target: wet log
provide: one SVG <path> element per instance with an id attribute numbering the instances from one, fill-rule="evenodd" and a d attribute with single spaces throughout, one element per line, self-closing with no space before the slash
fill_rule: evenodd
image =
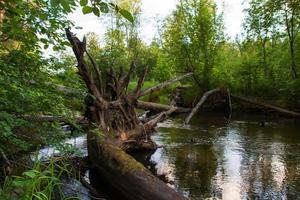
<path id="1" fill-rule="evenodd" d="M 234 100 L 240 102 L 251 104 L 258 107 L 263 108 L 274 111 L 284 116 L 295 118 L 300 118 L 300 113 L 299 113 L 285 109 L 286 108 L 283 108 L 269 104 L 256 101 L 248 99 L 248 98 L 241 97 L 233 95 L 231 95 L 232 100 Z"/>
<path id="2" fill-rule="evenodd" d="M 188 124 L 192 118 L 197 112 L 205 102 L 209 96 L 213 95 L 214 94 L 222 91 L 222 89 L 218 88 L 211 90 L 205 93 L 204 94 L 200 100 L 197 104 L 192 110 L 191 112 L 185 120 L 185 124 Z"/>
<path id="3" fill-rule="evenodd" d="M 103 140 L 99 134 L 95 133 L 88 133 L 88 154 L 91 159 L 93 164 L 93 168 L 98 171 L 102 178 L 109 182 L 109 184 L 119 191 L 122 195 L 128 199 L 137 200 L 182 200 L 186 198 L 168 186 L 162 181 L 153 175 L 151 172 L 129 155 L 125 153 L 122 149 L 115 145 L 112 141 L 108 140 Z"/>
<path id="4" fill-rule="evenodd" d="M 162 111 L 166 111 L 171 109 L 172 107 L 172 106 L 161 104 L 149 102 L 139 101 L 137 103 L 137 108 L 147 110 Z M 174 107 L 175 109 L 174 113 L 186 113 L 191 111 L 191 109 L 189 108 L 178 107 Z"/>

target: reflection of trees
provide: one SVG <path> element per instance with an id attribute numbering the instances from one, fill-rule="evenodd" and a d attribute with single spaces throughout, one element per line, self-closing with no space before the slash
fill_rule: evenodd
<path id="1" fill-rule="evenodd" d="M 283 199 L 288 198 L 295 199 L 299 193 L 300 183 L 299 182 L 299 157 L 295 156 L 300 154 L 300 150 L 297 144 L 298 139 L 291 141 L 285 136 L 286 130 L 282 127 L 275 128 L 269 127 L 262 129 L 261 127 L 254 125 L 246 125 L 242 130 L 244 133 L 244 137 L 248 137 L 249 139 L 245 140 L 241 143 L 243 151 L 243 169 L 241 169 L 241 174 L 243 178 L 244 191 L 244 195 L 251 199 Z M 296 132 L 292 133 L 296 135 Z"/>
<path id="2" fill-rule="evenodd" d="M 227 128 L 218 129 L 218 126 L 206 132 L 201 133 L 199 130 L 187 130 L 172 128 L 165 128 L 159 129 L 162 131 L 160 140 L 161 144 L 167 145 L 167 148 L 162 152 L 164 165 L 162 167 L 171 169 L 171 176 L 175 176 L 175 185 L 187 192 L 192 199 L 203 199 L 209 197 L 215 197 L 222 198 L 229 189 L 232 183 L 240 194 L 235 193 L 237 197 L 244 199 L 297 199 L 300 194 L 300 136 L 297 129 L 284 126 L 275 126 L 260 127 L 258 123 L 250 123 L 246 124 L 234 124 Z M 190 143 L 191 136 L 195 138 L 196 143 Z M 156 169 L 152 162 L 151 169 Z M 231 170 L 238 169 L 237 172 Z M 224 185 L 227 187 L 225 192 Z"/>
<path id="3" fill-rule="evenodd" d="M 170 156 L 174 157 L 175 167 L 175 174 L 177 178 L 179 185 L 187 191 L 188 191 L 191 197 L 195 196 L 200 197 L 198 196 L 200 193 L 202 198 L 211 196 L 210 195 L 211 182 L 216 170 L 216 157 L 213 151 L 211 143 L 199 146 L 185 145 L 179 148 L 175 148 L 169 151 Z"/>

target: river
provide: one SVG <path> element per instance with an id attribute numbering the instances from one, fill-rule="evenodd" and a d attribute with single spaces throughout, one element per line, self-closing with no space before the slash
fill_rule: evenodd
<path id="1" fill-rule="evenodd" d="M 189 126 L 183 126 L 183 118 L 179 117 L 167 120 L 159 124 L 156 131 L 152 137 L 157 144 L 164 146 L 151 153 L 139 153 L 134 156 L 171 187 L 181 192 L 190 199 L 216 199 L 229 200 L 252 199 L 300 199 L 300 124 L 296 121 L 252 115 L 241 115 L 233 116 L 230 122 L 220 114 L 213 113 L 209 115 L 194 117 Z M 86 136 L 66 141 L 71 144 L 75 144 L 86 154 Z M 47 157 L 56 151 L 52 148 L 46 147 L 40 151 L 40 157 Z M 119 197 L 112 197 L 113 190 L 104 189 L 101 193 L 105 199 L 119 199 Z M 91 199 L 87 196 L 83 195 L 82 199 Z M 99 179 L 96 174 L 93 183 Z M 104 184 L 100 184 L 97 188 L 101 188 Z"/>
<path id="2" fill-rule="evenodd" d="M 229 200 L 252 199 L 300 199 L 300 124 L 294 121 L 284 121 L 280 119 L 268 119 L 267 122 L 265 117 L 244 115 L 233 116 L 232 120 L 229 123 L 222 115 L 212 114 L 214 115 L 199 116 L 194 118 L 188 127 L 181 126 L 183 120 L 179 118 L 165 121 L 159 125 L 153 139 L 160 145 L 164 145 L 164 148 L 157 149 L 152 155 L 144 156 L 139 155 L 139 159 L 143 161 L 145 165 L 165 181 L 172 187 L 181 192 L 191 199 L 218 199 Z"/>

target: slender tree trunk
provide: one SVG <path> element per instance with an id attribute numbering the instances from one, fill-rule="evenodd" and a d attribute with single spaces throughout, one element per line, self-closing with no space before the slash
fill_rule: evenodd
<path id="1" fill-rule="evenodd" d="M 268 68 L 266 59 L 267 55 L 266 50 L 266 38 L 264 38 L 262 42 L 263 59 L 264 75 L 265 77 L 269 77 Z"/>
<path id="2" fill-rule="evenodd" d="M 297 69 L 295 58 L 294 45 L 294 40 L 292 40 L 294 39 L 290 40 L 290 49 L 291 63 L 291 67 L 293 78 L 296 79 L 298 78 Z"/>
<path id="3" fill-rule="evenodd" d="M 295 26 L 294 22 L 295 12 L 294 8 L 292 8 L 291 18 L 289 20 L 288 15 L 288 8 L 286 8 L 285 13 L 285 18 L 286 28 L 288 36 L 289 42 L 290 53 L 291 61 L 291 70 L 292 76 L 295 80 L 296 79 L 298 78 L 297 69 L 295 58 L 294 47 L 295 35 L 294 31 Z"/>

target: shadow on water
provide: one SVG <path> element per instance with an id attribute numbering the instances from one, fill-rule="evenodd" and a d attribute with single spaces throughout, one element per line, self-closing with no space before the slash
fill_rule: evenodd
<path id="1" fill-rule="evenodd" d="M 215 114 L 199 117 L 195 117 L 192 121 L 190 126 L 186 127 L 181 127 L 182 119 L 169 120 L 161 124 L 152 138 L 160 145 L 164 145 L 165 147 L 157 150 L 151 155 L 136 155 L 136 158 L 145 164 L 148 168 L 159 176 L 171 186 L 182 192 L 191 199 L 224 199 L 228 200 L 243 199 L 300 199 L 300 125 L 291 121 L 283 121 L 277 118 L 266 121 L 264 117 L 256 116 L 233 116 L 232 121 L 229 123 L 221 116 Z"/>

